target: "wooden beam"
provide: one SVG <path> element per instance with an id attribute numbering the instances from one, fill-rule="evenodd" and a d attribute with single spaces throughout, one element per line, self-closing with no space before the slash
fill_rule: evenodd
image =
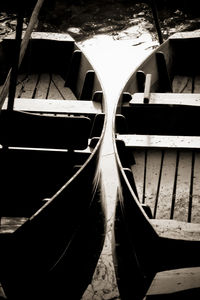
<path id="1" fill-rule="evenodd" d="M 122 134 L 118 134 L 116 139 L 123 140 L 125 143 L 126 147 L 135 148 L 171 148 L 190 149 L 200 149 L 200 137 L 198 136 L 177 136 L 155 135 L 148 135 Z"/>
<path id="2" fill-rule="evenodd" d="M 47 100 L 41 99 L 25 99 L 21 98 L 19 99 L 15 99 L 14 108 L 14 110 L 24 111 L 31 112 L 39 113 L 66 114 L 97 114 L 102 113 L 102 108 L 101 103 L 92 101 L 76 100 L 59 100 L 45 99 Z M 5 110 L 7 106 L 7 103 L 5 103 L 3 107 Z"/>
<path id="3" fill-rule="evenodd" d="M 151 93 L 150 95 L 149 104 L 158 104 L 163 105 L 161 104 L 170 105 L 181 105 L 196 106 L 200 106 L 200 94 L 192 94 L 188 93 L 184 94 L 174 93 Z M 132 98 L 129 103 L 130 105 L 143 104 L 144 94 L 145 93 L 137 93 L 133 94 Z"/>

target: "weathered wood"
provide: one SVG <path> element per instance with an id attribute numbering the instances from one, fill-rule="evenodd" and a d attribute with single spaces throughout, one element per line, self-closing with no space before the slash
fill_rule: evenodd
<path id="1" fill-rule="evenodd" d="M 191 76 L 175 75 L 173 80 L 172 85 L 173 93 L 193 93 L 193 78 Z M 184 97 L 185 97 L 185 95 L 181 95 Z M 181 96 L 180 94 L 179 96 Z"/>
<path id="2" fill-rule="evenodd" d="M 35 94 L 36 90 L 37 91 L 36 87 L 37 89 L 37 84 L 39 77 L 39 75 L 37 74 L 32 74 L 28 76 L 23 82 L 23 91 L 21 95 L 21 97 L 26 98 L 34 98 Z"/>
<path id="3" fill-rule="evenodd" d="M 56 100 L 58 99 L 62 99 L 62 97 L 59 91 L 55 85 L 54 82 L 51 81 L 48 92 L 48 99 L 52 99 Z"/>
<path id="4" fill-rule="evenodd" d="M 11 233 L 15 232 L 18 228 L 24 224 L 28 219 L 23 217 L 1 217 L 0 222 L 0 234 L 4 234 Z"/>
<path id="5" fill-rule="evenodd" d="M 63 99 L 68 100 L 75 100 L 77 99 L 74 94 L 71 90 L 71 89 L 65 86 L 65 82 L 63 78 L 58 74 L 52 74 L 52 80 L 55 86 L 56 86 L 60 93 Z"/>
<path id="6" fill-rule="evenodd" d="M 191 151 L 186 151 L 188 152 L 180 152 L 179 160 L 178 173 L 177 181 L 176 194 L 174 210 L 174 219 L 181 221 L 187 222 L 188 218 L 189 199 L 190 191 L 191 172 L 192 162 L 192 156 Z"/>
<path id="7" fill-rule="evenodd" d="M 34 98 L 39 99 L 47 99 L 48 97 L 48 93 L 51 80 L 50 75 L 46 73 L 44 73 L 39 76 L 39 80 L 36 87 L 36 91 L 34 95 Z M 24 98 L 28 97 L 24 95 L 23 96 Z"/>
<path id="8" fill-rule="evenodd" d="M 23 92 L 24 83 L 27 77 L 26 74 L 19 74 L 17 80 L 16 91 L 15 98 L 20 98 Z"/>
<path id="9" fill-rule="evenodd" d="M 150 99 L 151 89 L 151 80 L 152 76 L 151 74 L 147 74 L 146 76 L 145 85 L 144 92 L 144 96 L 143 100 L 145 104 L 149 103 Z"/>
<path id="10" fill-rule="evenodd" d="M 156 104 L 177 105 L 181 105 L 196 106 L 200 106 L 200 94 L 193 94 L 185 93 L 187 94 L 171 93 L 151 93 L 150 96 L 149 104 Z M 144 95 L 143 93 L 134 93 L 131 100 L 129 103 L 131 105 L 142 104 Z"/>
<path id="11" fill-rule="evenodd" d="M 157 207 L 156 216 L 154 216 L 158 219 L 168 219 L 170 218 L 171 204 L 175 174 L 176 160 L 176 152 L 175 150 L 171 150 L 169 151 L 165 151 L 163 165 L 161 179 L 160 188 Z"/>
<path id="12" fill-rule="evenodd" d="M 154 219 L 150 220 L 151 223 L 159 234 L 161 236 L 167 238 L 177 239 L 188 240 L 200 240 L 200 224 L 197 224 L 180 221 L 174 220 L 163 220 Z"/>
<path id="13" fill-rule="evenodd" d="M 178 136 L 156 135 L 145 135 L 123 134 L 119 134 L 118 133 L 117 138 L 124 141 L 127 147 L 150 148 L 176 148 L 185 149 L 183 148 L 189 149 L 187 148 L 194 149 L 199 149 L 200 147 L 200 137 L 198 136 Z"/>
<path id="14" fill-rule="evenodd" d="M 151 296 L 155 295 L 156 299 L 160 296 L 161 300 L 162 299 L 162 295 L 167 295 L 167 294 L 173 298 L 174 299 L 172 293 L 178 293 L 178 292 L 190 290 L 195 289 L 199 288 L 200 272 L 200 267 L 195 267 L 197 268 L 190 268 L 178 269 L 167 271 L 157 273 L 148 291 L 147 290 L 147 299 L 152 299 L 148 297 L 149 296 Z M 178 299 L 185 299 L 183 295 L 177 296 Z M 187 300 L 191 298 L 187 296 Z M 193 299 L 198 299 L 198 296 L 197 297 Z M 169 299 L 171 298 L 166 298 Z"/>
<path id="15" fill-rule="evenodd" d="M 97 114 L 102 113 L 102 107 L 101 103 L 97 102 L 80 100 L 73 101 L 69 100 L 56 100 L 48 99 L 44 101 L 41 99 L 27 99 L 21 98 L 19 99 L 15 99 L 14 108 L 14 110 L 18 110 L 23 111 L 40 113 L 65 114 Z M 5 110 L 6 108 L 7 103 L 5 103 L 3 107 Z"/>
<path id="16" fill-rule="evenodd" d="M 159 176 L 161 164 L 161 151 L 157 150 L 148 150 L 147 158 L 146 173 L 146 179 L 145 198 L 145 204 L 146 204 L 150 207 L 153 214 L 154 214 L 156 201 L 157 187 L 158 189 Z"/>

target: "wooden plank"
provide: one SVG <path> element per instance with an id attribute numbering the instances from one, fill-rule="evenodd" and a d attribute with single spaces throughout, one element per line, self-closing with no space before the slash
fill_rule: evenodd
<path id="1" fill-rule="evenodd" d="M 195 289 L 200 287 L 200 267 L 195 267 L 197 268 L 189 268 L 179 269 L 161 272 L 157 273 L 148 291 L 147 292 L 147 296 L 158 295 L 164 295 L 173 293 L 177 293 L 186 290 L 184 291 Z M 172 295 L 172 299 L 185 299 L 183 295 L 179 295 L 179 297 L 175 298 Z M 189 299 L 189 297 L 186 298 Z"/>
<path id="2" fill-rule="evenodd" d="M 165 151 L 163 164 L 161 180 L 160 187 L 160 191 L 158 199 L 157 211 L 156 216 L 157 219 L 169 219 L 170 217 L 171 205 L 173 190 L 174 180 L 175 176 L 176 158 L 176 151 L 172 150 L 173 151 L 168 150 L 170 151 Z"/>
<path id="3" fill-rule="evenodd" d="M 57 88 L 54 83 L 54 82 L 51 81 L 51 83 L 49 89 L 48 95 L 48 99 L 61 100 L 61 99 L 63 100 L 62 96 Z"/>
<path id="4" fill-rule="evenodd" d="M 191 76 L 189 76 L 175 75 L 172 84 L 172 89 L 174 93 L 192 93 L 193 79 Z"/>
<path id="5" fill-rule="evenodd" d="M 28 220 L 28 218 L 20 217 L 1 217 L 0 230 L 0 234 L 11 233 L 13 233 L 15 231 Z"/>
<path id="6" fill-rule="evenodd" d="M 177 39 L 188 39 L 192 38 L 190 39 L 196 38 L 194 39 L 199 38 L 200 38 L 200 32 L 198 31 L 189 31 L 187 32 L 178 32 L 174 34 L 169 37 L 170 40 Z"/>
<path id="7" fill-rule="evenodd" d="M 176 197 L 174 211 L 174 219 L 181 221 L 185 221 L 185 223 L 188 219 L 188 211 L 189 203 L 190 187 L 191 175 L 192 159 L 192 155 L 191 151 L 186 151 L 188 152 L 180 152 L 180 157 L 179 161 L 178 174 L 176 192 Z"/>
<path id="8" fill-rule="evenodd" d="M 188 240 L 192 241 L 197 240 L 195 241 L 200 241 L 200 224 L 197 224 L 180 221 L 174 220 L 165 220 L 151 219 L 150 221 L 153 226 L 160 236 L 167 238 L 176 239 Z"/>
<path id="9" fill-rule="evenodd" d="M 154 213 L 156 196 L 158 187 L 159 176 L 161 164 L 161 151 L 156 149 L 153 150 L 148 150 L 147 159 L 146 174 L 146 178 L 145 197 L 145 202 L 151 209 L 152 213 Z"/>
<path id="10" fill-rule="evenodd" d="M 37 83 L 36 91 L 34 97 L 34 98 L 39 99 L 47 99 L 48 95 L 48 92 L 50 84 L 51 78 L 50 79 L 50 74 L 44 73 L 40 75 L 38 85 Z"/>
<path id="11" fill-rule="evenodd" d="M 196 223 L 200 223 L 200 153 L 196 151 L 195 156 L 194 173 L 193 186 L 193 190 L 192 205 L 191 222 Z"/>
<path id="12" fill-rule="evenodd" d="M 68 100 L 75 100 L 77 99 L 74 94 L 71 90 L 71 89 L 65 86 L 65 82 L 63 78 L 60 75 L 56 74 L 52 74 L 52 80 L 55 86 L 56 86 L 60 93 L 63 99 Z"/>
<path id="13" fill-rule="evenodd" d="M 200 93 L 200 75 L 196 75 L 198 76 L 195 76 L 194 81 L 194 89 L 193 93 Z"/>
<path id="14" fill-rule="evenodd" d="M 17 83 L 16 88 L 15 98 L 20 98 L 23 92 L 24 88 L 24 82 L 26 79 L 26 74 L 19 74 L 17 79 Z"/>
<path id="15" fill-rule="evenodd" d="M 21 96 L 21 97 L 26 98 L 30 98 L 34 97 L 34 94 L 38 80 L 38 76 L 40 75 L 37 74 L 30 74 L 26 80 L 24 81 L 24 85 L 23 92 Z"/>
<path id="16" fill-rule="evenodd" d="M 189 149 L 187 148 L 194 149 L 199 149 L 200 147 L 200 137 L 196 136 L 172 136 L 150 135 L 137 135 L 133 134 L 127 135 L 123 134 L 119 134 L 118 133 L 117 138 L 124 141 L 127 147 L 157 148 L 172 148 Z"/>
<path id="17" fill-rule="evenodd" d="M 102 113 L 102 107 L 101 103 L 92 101 L 88 101 L 78 100 L 74 101 L 68 100 L 62 101 L 64 100 L 57 100 L 57 101 L 50 99 L 45 100 L 45 101 L 41 99 L 24 99 L 20 98 L 22 99 L 15 99 L 14 106 L 14 110 L 33 112 L 38 113 L 69 114 L 95 114 Z M 7 102 L 6 102 L 3 107 L 5 110 L 7 107 Z"/>
<path id="18" fill-rule="evenodd" d="M 133 154 L 135 159 L 135 164 L 131 166 L 131 170 L 132 170 L 135 181 L 136 186 L 140 202 L 142 202 L 143 196 L 144 178 L 144 171 L 145 155 L 144 150 L 134 150 Z"/>
<path id="19" fill-rule="evenodd" d="M 182 94 L 178 93 L 151 93 L 150 96 L 149 105 L 157 104 L 173 105 L 183 105 L 196 106 L 200 106 L 200 94 L 186 93 L 184 94 L 183 92 Z M 129 103 L 130 105 L 143 104 L 143 101 L 144 93 L 135 93 Z"/>

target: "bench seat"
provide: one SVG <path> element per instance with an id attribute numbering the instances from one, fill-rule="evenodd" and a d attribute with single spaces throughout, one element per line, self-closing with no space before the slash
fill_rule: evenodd
<path id="1" fill-rule="evenodd" d="M 81 100 L 62 100 L 44 99 L 35 99 L 22 98 L 18 99 L 15 99 L 14 106 L 14 110 L 24 111 L 28 112 L 41 113 L 66 114 L 95 114 L 95 115 L 102 112 L 102 107 L 101 103 L 93 101 Z M 3 107 L 3 109 L 7 109 L 7 101 L 6 101 Z"/>
<path id="2" fill-rule="evenodd" d="M 126 134 L 118 134 L 116 139 L 122 140 L 124 141 L 126 146 L 131 148 L 135 147 L 142 148 L 171 148 L 190 149 L 200 149 L 200 137 L 198 136 L 182 136 L 150 135 Z"/>
<path id="3" fill-rule="evenodd" d="M 148 105 L 149 104 L 154 104 L 161 105 L 159 104 L 172 105 L 181 105 L 196 106 L 200 106 L 200 94 L 198 93 L 194 94 L 194 93 L 168 93 L 150 93 L 150 97 Z M 144 103 L 144 93 L 136 93 L 132 95 L 132 99 L 130 100 L 129 105 L 133 105 L 142 104 Z"/>

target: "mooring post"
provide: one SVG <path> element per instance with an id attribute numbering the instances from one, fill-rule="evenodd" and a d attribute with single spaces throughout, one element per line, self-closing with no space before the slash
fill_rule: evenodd
<path id="1" fill-rule="evenodd" d="M 155 0 L 150 0 L 151 7 L 154 20 L 158 36 L 159 42 L 161 45 L 163 42 L 163 38 L 160 25 L 158 15 L 157 6 Z"/>

